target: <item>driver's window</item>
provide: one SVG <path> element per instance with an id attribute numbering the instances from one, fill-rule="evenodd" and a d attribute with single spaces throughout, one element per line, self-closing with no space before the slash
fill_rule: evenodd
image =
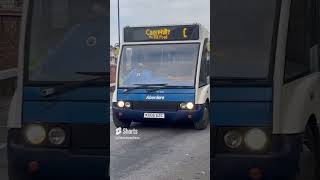
<path id="1" fill-rule="evenodd" d="M 208 49 L 207 47 L 208 39 L 206 39 L 204 45 L 203 44 L 203 49 L 201 59 L 201 66 L 199 78 L 199 87 L 201 87 L 207 85 L 207 76 L 208 72 L 207 74 L 208 56 Z"/>
<path id="2" fill-rule="evenodd" d="M 69 1 L 67 0 L 57 0 L 50 2 L 52 3 L 51 10 L 51 24 L 52 28 L 57 29 L 61 29 L 65 28 L 68 24 L 69 18 L 68 20 L 69 14 L 68 15 L 69 7 Z"/>
<path id="3" fill-rule="evenodd" d="M 311 72 L 310 65 L 310 30 L 308 30 L 308 24 L 310 16 L 310 10 L 308 4 L 312 0 L 293 0 L 291 4 L 291 8 L 289 26 L 288 30 L 287 45 L 286 53 L 285 76 L 285 80 L 286 82 L 294 80 L 307 75 Z"/>
<path id="4" fill-rule="evenodd" d="M 208 79 L 210 76 L 210 41 L 207 41 L 207 45 L 206 43 L 207 48 L 207 52 L 206 59 L 207 57 L 206 61 L 207 60 L 206 66 L 207 70 L 205 71 L 207 72 L 206 75 Z"/>

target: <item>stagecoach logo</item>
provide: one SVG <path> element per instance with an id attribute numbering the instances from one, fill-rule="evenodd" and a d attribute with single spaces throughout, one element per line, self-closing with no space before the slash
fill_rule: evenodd
<path id="1" fill-rule="evenodd" d="M 94 47 L 96 45 L 97 41 L 97 40 L 95 36 L 92 36 L 88 37 L 88 39 L 86 41 L 87 46 L 92 47 Z"/>
<path id="2" fill-rule="evenodd" d="M 146 100 L 163 100 L 166 98 L 163 96 L 158 96 L 160 95 L 154 96 L 148 95 L 146 98 Z"/>

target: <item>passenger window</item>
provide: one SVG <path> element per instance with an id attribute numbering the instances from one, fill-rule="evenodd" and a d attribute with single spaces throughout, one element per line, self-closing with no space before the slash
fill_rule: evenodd
<path id="1" fill-rule="evenodd" d="M 208 55 L 208 50 L 207 46 L 208 40 L 206 39 L 204 44 L 202 53 L 201 62 L 199 81 L 199 87 L 201 87 L 207 85 L 208 65 L 207 67 L 208 63 L 207 61 Z"/>
<path id="2" fill-rule="evenodd" d="M 319 0 L 311 0 L 309 5 L 310 13 L 309 12 L 310 18 L 310 26 L 309 24 L 310 29 L 309 31 L 311 34 L 311 46 L 309 47 L 313 47 L 317 45 L 319 40 L 319 37 L 318 33 L 319 27 L 318 29 L 319 22 L 316 22 L 319 20 L 318 15 L 319 12 L 318 9 Z"/>
<path id="3" fill-rule="evenodd" d="M 209 77 L 210 77 L 210 41 L 208 41 L 206 47 L 207 45 L 207 56 L 206 59 L 207 57 L 206 68 L 206 76 Z"/>
<path id="4" fill-rule="evenodd" d="M 286 53 L 285 76 L 285 80 L 286 82 L 294 80 L 304 76 L 310 73 L 310 55 L 311 35 L 310 26 L 311 22 L 310 15 L 312 14 L 310 10 L 311 5 L 310 0 L 292 0 L 291 7 L 290 18 L 288 30 L 287 45 Z"/>
<path id="5" fill-rule="evenodd" d="M 316 48 L 318 48 L 317 51 L 318 59 L 317 57 L 318 72 L 320 72 L 320 0 L 316 0 L 315 4 L 316 2 L 316 6 L 317 5 L 315 14 L 316 18 L 315 17 L 316 25 L 316 35 L 318 47 Z"/>
<path id="6" fill-rule="evenodd" d="M 319 32 L 318 11 L 318 4 L 319 0 L 311 0 L 309 6 L 310 12 L 312 13 L 309 13 L 310 17 L 310 21 L 309 28 L 310 28 L 309 32 L 311 33 L 310 44 L 310 61 L 311 71 L 312 73 L 320 71 L 319 70 L 319 45 L 318 47 L 319 37 L 318 32 Z"/>

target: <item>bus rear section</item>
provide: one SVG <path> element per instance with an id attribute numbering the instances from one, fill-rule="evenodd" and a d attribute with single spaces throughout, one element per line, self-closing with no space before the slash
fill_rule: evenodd
<path id="1" fill-rule="evenodd" d="M 106 102 L 109 98 L 108 65 L 108 61 L 105 49 L 109 46 L 106 44 L 109 34 L 109 28 L 106 24 L 109 20 L 106 8 L 106 1 L 96 0 L 84 0 L 80 2 L 65 0 L 59 1 L 43 0 L 45 1 L 30 0 L 25 2 L 22 26 L 18 79 L 18 87 L 10 107 L 8 139 L 8 168 L 10 180 L 27 179 L 107 179 L 109 164 L 109 128 L 108 121 L 109 113 Z"/>
<path id="2" fill-rule="evenodd" d="M 124 41 L 121 46 L 120 55 L 117 72 L 117 83 L 115 92 L 113 96 L 113 121 L 117 127 L 130 127 L 131 122 L 189 122 L 194 124 L 197 129 L 205 129 L 208 123 L 209 82 L 208 66 L 209 62 L 208 33 L 202 25 L 193 25 L 157 26 L 145 27 L 126 27 L 124 30 Z"/>
<path id="3" fill-rule="evenodd" d="M 312 0 L 305 1 L 293 0 L 264 0 L 259 2 L 251 0 L 238 1 L 234 0 L 214 0 L 211 5 L 213 29 L 213 48 L 211 66 L 211 95 L 210 112 L 211 134 L 211 168 L 212 178 L 217 180 L 236 179 L 268 180 L 283 179 L 309 179 L 314 180 L 319 179 L 319 149 L 314 147 L 319 147 L 319 99 L 318 95 L 320 82 L 319 75 L 318 36 L 312 32 L 318 29 L 319 22 L 318 13 L 314 14 L 310 12 L 318 12 L 318 4 Z M 301 165 L 304 152 L 316 159 L 314 164 L 310 162 L 310 168 L 312 172 L 306 173 Z"/>

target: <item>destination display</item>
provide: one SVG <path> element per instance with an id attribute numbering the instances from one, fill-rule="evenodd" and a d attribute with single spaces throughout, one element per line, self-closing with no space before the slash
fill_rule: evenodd
<path id="1" fill-rule="evenodd" d="M 198 40 L 199 38 L 199 25 L 186 25 L 182 26 L 171 26 L 149 27 L 126 27 L 124 30 L 124 41 L 127 42 L 132 42 L 153 41 L 171 41 L 192 40 Z"/>

